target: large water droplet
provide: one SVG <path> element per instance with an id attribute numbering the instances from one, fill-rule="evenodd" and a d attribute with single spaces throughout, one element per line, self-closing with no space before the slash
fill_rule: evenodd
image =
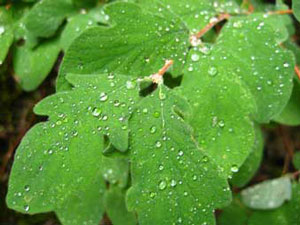
<path id="1" fill-rule="evenodd" d="M 167 185 L 166 181 L 162 180 L 164 181 L 160 181 L 159 186 L 158 186 L 160 190 L 164 190 L 165 189 Z"/>
<path id="2" fill-rule="evenodd" d="M 100 95 L 100 101 L 104 102 L 105 101 L 108 99 L 108 95 L 106 93 L 102 92 Z"/>

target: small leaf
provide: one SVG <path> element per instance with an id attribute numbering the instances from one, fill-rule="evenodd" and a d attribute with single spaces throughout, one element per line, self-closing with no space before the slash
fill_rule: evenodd
<path id="1" fill-rule="evenodd" d="M 142 225 L 163 224 L 215 224 L 213 212 L 215 208 L 221 207 L 228 203 L 231 197 L 226 179 L 220 175 L 214 161 L 201 149 L 197 145 L 192 135 L 192 130 L 179 115 L 184 117 L 189 107 L 184 99 L 174 95 L 169 89 L 162 85 L 159 85 L 156 91 L 142 100 L 137 109 L 130 120 L 131 136 L 131 163 L 132 185 L 127 194 L 127 203 L 129 210 L 134 210 L 138 212 L 139 223 Z"/>
<path id="2" fill-rule="evenodd" d="M 247 206 L 254 209 L 272 209 L 280 207 L 286 200 L 291 200 L 292 188 L 291 182 L 289 177 L 282 177 L 277 179 L 269 180 L 263 182 L 248 188 L 242 191 L 241 194 L 243 203 Z"/>
<path id="3" fill-rule="evenodd" d="M 13 65 L 16 75 L 17 79 L 19 80 L 20 84 L 24 90 L 29 91 L 35 90 L 42 82 L 51 71 L 55 63 L 60 51 L 59 42 L 59 38 L 55 38 L 46 41 L 32 49 L 26 45 L 18 47 L 19 46 L 15 46 L 13 50 Z"/>
<path id="4" fill-rule="evenodd" d="M 106 211 L 110 219 L 114 225 L 133 225 L 137 224 L 137 219 L 134 213 L 128 211 L 126 207 L 125 200 L 125 195 L 126 191 L 121 189 L 121 188 L 114 186 L 110 186 L 110 189 L 106 192 L 104 197 L 105 199 L 105 203 Z"/>
<path id="5" fill-rule="evenodd" d="M 299 0 L 293 0 L 292 2 L 292 6 L 294 14 L 298 21 L 300 21 L 300 4 Z"/>
<path id="6" fill-rule="evenodd" d="M 27 15 L 24 22 L 26 27 L 34 36 L 39 37 L 49 37 L 53 36 L 56 31 L 63 21 L 67 16 L 72 14 L 75 12 L 75 8 L 72 4 L 72 0 L 42 0 L 35 4 L 34 6 Z"/>

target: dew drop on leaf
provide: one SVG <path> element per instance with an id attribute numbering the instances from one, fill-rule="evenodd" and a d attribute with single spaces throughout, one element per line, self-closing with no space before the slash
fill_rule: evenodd
<path id="1" fill-rule="evenodd" d="M 167 185 L 166 181 L 162 180 L 164 181 L 160 181 L 159 186 L 158 186 L 160 190 L 164 190 L 165 189 Z"/>
<path id="2" fill-rule="evenodd" d="M 100 101 L 104 102 L 105 101 L 108 99 L 108 95 L 106 93 L 102 92 L 100 95 Z"/>
<path id="3" fill-rule="evenodd" d="M 218 72 L 217 68 L 215 67 L 210 67 L 208 70 L 208 74 L 212 76 L 216 76 Z"/>

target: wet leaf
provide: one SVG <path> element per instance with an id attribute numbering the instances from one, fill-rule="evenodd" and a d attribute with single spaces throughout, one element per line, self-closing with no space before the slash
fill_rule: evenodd
<path id="1" fill-rule="evenodd" d="M 58 93 L 46 98 L 35 107 L 35 112 L 40 115 L 49 115 L 49 121 L 40 123 L 34 126 L 23 139 L 17 150 L 14 163 L 10 177 L 7 203 L 9 207 L 23 213 L 37 213 L 55 211 L 64 224 L 98 224 L 103 212 L 102 198 L 104 189 L 104 183 L 102 178 L 102 152 L 104 145 L 104 135 L 108 137 L 112 144 L 121 151 L 126 151 L 128 147 L 128 119 L 134 103 L 138 98 L 138 87 L 134 80 L 128 80 L 128 76 L 102 75 L 87 76 L 69 75 L 68 80 L 75 86 L 71 91 Z"/>
<path id="2" fill-rule="evenodd" d="M 262 159 L 263 155 L 263 150 L 264 144 L 263 135 L 261 129 L 257 124 L 255 127 L 255 142 L 251 152 L 248 156 L 244 163 L 240 168 L 238 172 L 234 174 L 232 179 L 231 182 L 234 186 L 242 187 L 246 185 L 251 179 L 254 176 L 258 169 L 261 164 Z"/>
<path id="3" fill-rule="evenodd" d="M 189 107 L 183 98 L 176 96 L 165 86 L 159 85 L 158 89 L 152 94 L 143 99 L 130 120 L 130 127 L 132 131 L 130 144 L 131 158 L 132 187 L 128 190 L 127 203 L 129 209 L 137 211 L 140 225 L 155 224 L 161 224 L 161 220 L 166 224 L 215 224 L 213 212 L 216 208 L 220 207 L 228 203 L 231 198 L 226 179 L 222 177 L 218 170 L 214 160 L 207 155 L 197 144 L 192 135 L 193 135 L 191 128 L 185 122 L 181 116 L 185 116 Z"/>
<path id="4" fill-rule="evenodd" d="M 107 19 L 110 24 L 109 28 L 101 27 L 91 28 L 85 32 L 73 42 L 66 54 L 61 67 L 57 84 L 57 89 L 62 90 L 70 88 L 65 79 L 66 73 L 87 74 L 103 72 L 115 72 L 121 74 L 130 74 L 135 76 L 148 75 L 155 73 L 162 67 L 166 59 L 173 59 L 175 63 L 171 71 L 173 75 L 179 75 L 182 71 L 185 55 L 188 49 L 189 31 L 179 19 L 153 15 L 136 4 L 120 2 L 116 2 L 108 5 L 103 8 Z"/>
<path id="5" fill-rule="evenodd" d="M 131 212 L 128 211 L 126 207 L 125 198 L 126 191 L 121 189 L 120 188 L 115 186 L 111 186 L 109 190 L 105 193 L 105 205 L 106 211 L 110 219 L 114 225 L 133 225 L 137 224 L 137 219 L 135 214 Z"/>

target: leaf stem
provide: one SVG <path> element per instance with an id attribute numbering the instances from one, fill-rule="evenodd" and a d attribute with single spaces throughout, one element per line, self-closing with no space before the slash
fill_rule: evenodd
<path id="1" fill-rule="evenodd" d="M 268 14 L 271 15 L 282 15 L 289 14 L 293 14 L 293 10 L 291 9 L 286 9 L 288 10 L 283 10 L 273 11 L 269 11 Z"/>
<path id="2" fill-rule="evenodd" d="M 169 68 L 173 65 L 173 60 L 166 60 L 165 64 L 158 72 L 159 75 L 162 76 L 166 73 Z"/>
<path id="3" fill-rule="evenodd" d="M 223 21 L 224 20 L 228 19 L 232 16 L 229 14 L 225 13 L 220 15 L 216 18 L 215 18 L 202 29 L 197 33 L 191 36 L 190 40 L 192 44 L 196 39 L 202 38 L 201 37 L 205 34 L 217 24 Z"/>
<path id="4" fill-rule="evenodd" d="M 299 79 L 300 81 L 300 70 L 299 66 L 296 65 L 295 68 L 295 72 L 297 76 Z"/>
<path id="5" fill-rule="evenodd" d="M 166 59 L 165 64 L 158 72 L 158 73 L 153 74 L 150 76 L 150 80 L 151 79 L 153 83 L 158 84 L 159 84 L 159 85 L 163 83 L 163 76 L 167 71 L 173 64 L 173 60 L 167 60 Z"/>

